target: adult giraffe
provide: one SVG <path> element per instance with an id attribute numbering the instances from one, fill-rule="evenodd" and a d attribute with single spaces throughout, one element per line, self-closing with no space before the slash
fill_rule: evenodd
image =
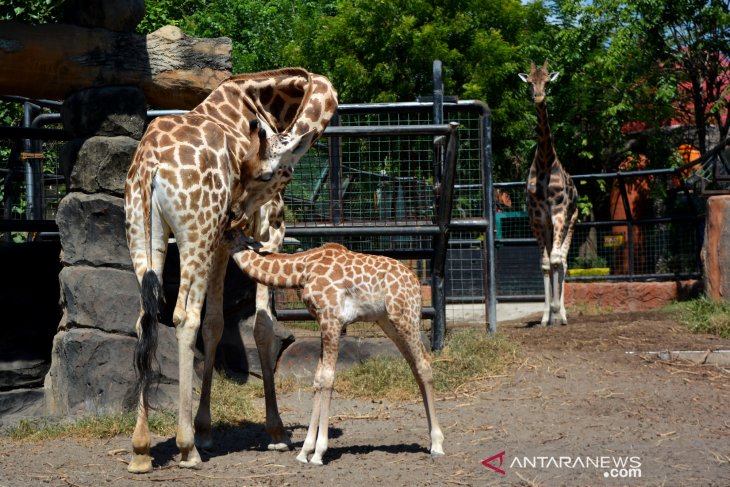
<path id="1" fill-rule="evenodd" d="M 559 73 L 549 73 L 547 59 L 542 66 L 538 67 L 532 62 L 529 74 L 520 73 L 519 77 L 530 85 L 537 114 L 537 149 L 529 172 L 526 189 L 528 213 L 530 225 L 540 247 L 542 272 L 544 281 L 545 305 L 540 326 L 560 324 L 567 325 L 567 320 L 564 302 L 564 281 L 567 270 L 567 258 L 575 222 L 577 218 L 577 192 L 570 176 L 564 169 L 559 160 L 553 143 L 553 139 L 549 124 L 546 100 L 546 84 L 556 79 Z"/>
<path id="2" fill-rule="evenodd" d="M 180 286 L 173 316 L 179 351 L 179 411 L 176 443 L 181 453 L 180 467 L 199 467 L 201 459 L 195 445 L 211 445 L 210 391 L 215 351 L 223 330 L 223 282 L 230 251 L 220 237 L 227 231 L 240 232 L 262 243 L 267 251 L 279 250 L 284 235 L 282 190 L 291 178 L 295 164 L 323 132 L 337 108 L 337 94 L 327 78 L 295 67 L 232 77 L 222 83 L 198 106 L 187 114 L 159 117 L 151 122 L 140 143 L 128 173 L 125 190 L 126 234 L 134 269 L 141 286 L 142 304 L 136 327 L 139 336 L 133 363 L 137 372 L 138 416 L 132 439 L 133 453 L 128 470 L 135 473 L 149 472 L 152 468 L 148 422 L 148 390 L 153 377 L 152 366 L 156 345 L 157 317 L 162 294 L 161 279 L 169 238 L 174 235 L 180 254 Z M 290 442 L 281 422 L 276 404 L 270 344 L 273 330 L 267 289 L 257 288 L 257 316 L 254 334 L 261 361 L 266 396 L 267 430 L 273 439 L 270 448 L 287 448 Z M 207 312 L 202 327 L 205 352 L 205 361 L 200 403 L 193 430 L 192 399 L 193 354 L 204 300 Z"/>

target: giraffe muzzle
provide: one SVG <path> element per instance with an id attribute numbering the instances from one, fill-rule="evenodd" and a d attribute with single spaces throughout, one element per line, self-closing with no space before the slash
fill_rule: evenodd
<path id="1" fill-rule="evenodd" d="M 263 172 L 253 179 L 257 181 L 266 182 L 270 181 L 273 177 L 274 173 L 273 171 L 265 171 L 267 172 Z"/>

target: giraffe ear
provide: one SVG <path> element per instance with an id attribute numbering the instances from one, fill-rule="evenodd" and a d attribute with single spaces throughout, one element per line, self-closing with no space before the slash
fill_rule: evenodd
<path id="1" fill-rule="evenodd" d="M 300 136 L 300 139 L 292 151 L 296 157 L 300 157 L 304 155 L 309 149 L 317 138 L 317 130 L 312 130 Z"/>
<path id="2" fill-rule="evenodd" d="M 518 73 L 518 75 L 523 82 L 528 82 L 528 74 L 524 73 Z"/>
<path id="3" fill-rule="evenodd" d="M 549 76 L 549 81 L 553 81 L 559 77 L 560 72 L 556 71 L 557 72 L 550 73 Z"/>

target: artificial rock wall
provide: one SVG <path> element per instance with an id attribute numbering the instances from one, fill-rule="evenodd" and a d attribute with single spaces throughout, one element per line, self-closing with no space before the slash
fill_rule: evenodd
<path id="1" fill-rule="evenodd" d="M 123 197 L 126 173 L 146 124 L 147 102 L 141 89 L 136 86 L 106 86 L 79 90 L 65 99 L 61 112 L 64 128 L 74 137 L 61 150 L 61 164 L 67 181 L 68 193 L 58 206 L 57 217 L 62 248 L 61 260 L 63 267 L 59 276 L 63 316 L 53 341 L 51 366 L 44 383 L 46 412 L 55 415 L 110 412 L 133 407 L 136 402 L 133 393 L 135 378 L 132 363 L 136 337 L 134 328 L 139 308 L 139 291 L 125 239 Z M 111 1 L 69 2 L 65 19 L 84 27 L 99 28 L 117 32 L 132 31 L 144 15 L 145 8 L 143 0 L 117 0 Z M 171 404 L 176 396 L 177 358 L 174 329 L 161 326 L 158 358 L 160 366 L 160 386 L 155 391 L 155 403 L 162 405 Z"/>

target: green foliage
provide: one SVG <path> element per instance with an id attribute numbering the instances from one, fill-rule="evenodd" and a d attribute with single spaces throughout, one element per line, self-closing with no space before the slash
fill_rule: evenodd
<path id="1" fill-rule="evenodd" d="M 591 256 L 582 256 L 576 257 L 570 267 L 573 268 L 580 269 L 606 268 L 608 265 L 606 259 L 602 257 L 597 255 Z"/>
<path id="2" fill-rule="evenodd" d="M 730 104 L 722 90 L 729 73 L 730 17 L 727 0 L 679 0 L 670 2 L 654 0 L 561 0 L 524 2 L 517 0 L 466 0 L 461 2 L 414 0 L 146 0 L 147 13 L 137 31 L 147 33 L 169 24 L 178 26 L 188 34 L 201 37 L 231 37 L 234 74 L 298 65 L 331 77 L 343 103 L 407 101 L 432 92 L 431 70 L 434 58 L 443 61 L 445 94 L 485 101 L 490 107 L 493 124 L 494 171 L 497 180 L 523 179 L 534 154 L 536 116 L 525 85 L 515 76 L 533 61 L 549 60 L 551 69 L 562 74 L 549 88 L 548 106 L 556 147 L 562 163 L 572 173 L 614 171 L 624 158 L 628 124 L 655 129 L 676 118 L 699 126 L 700 134 L 709 123 L 719 127 L 721 137 L 728 132 Z M 14 18 L 31 24 L 57 20 L 64 0 L 0 0 L 0 19 Z M 668 166 L 677 143 L 662 131 L 644 132 L 644 152 L 656 167 Z"/>
<path id="3" fill-rule="evenodd" d="M 61 9 L 66 0 L 0 0 L 0 20 L 14 20 L 34 25 L 53 22 L 57 20 Z"/>
<path id="4" fill-rule="evenodd" d="M 675 303 L 665 308 L 666 311 L 676 315 L 681 323 L 694 333 L 707 333 L 719 336 L 725 338 L 730 338 L 730 304 L 726 301 L 720 302 L 716 302 L 705 296 L 698 299 Z"/>

